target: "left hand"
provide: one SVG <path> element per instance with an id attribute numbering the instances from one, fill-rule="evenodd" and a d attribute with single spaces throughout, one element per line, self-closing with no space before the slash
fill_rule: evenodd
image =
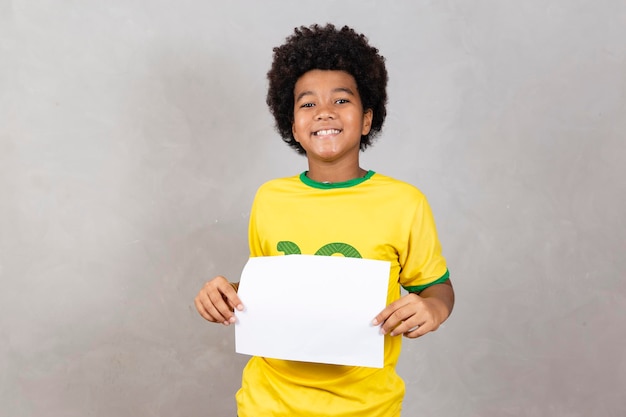
<path id="1" fill-rule="evenodd" d="M 447 317 L 448 313 L 447 309 L 444 303 L 435 298 L 425 298 L 413 293 L 409 293 L 389 305 L 377 315 L 372 324 L 377 325 L 381 324 L 381 333 L 396 336 L 402 334 L 409 338 L 417 338 L 429 332 L 436 330 Z"/>

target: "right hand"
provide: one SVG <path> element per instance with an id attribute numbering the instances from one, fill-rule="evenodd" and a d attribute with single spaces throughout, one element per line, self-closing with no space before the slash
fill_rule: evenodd
<path id="1" fill-rule="evenodd" d="M 196 308 L 201 316 L 210 322 L 221 323 L 227 326 L 236 321 L 233 312 L 235 308 L 240 312 L 244 308 L 235 290 L 228 280 L 222 276 L 218 276 L 205 283 L 194 300 Z"/>

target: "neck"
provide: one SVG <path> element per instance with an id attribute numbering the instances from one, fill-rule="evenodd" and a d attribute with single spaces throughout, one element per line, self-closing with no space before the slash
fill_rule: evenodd
<path id="1" fill-rule="evenodd" d="M 357 164 L 343 167 L 332 165 L 320 165 L 309 163 L 309 169 L 307 175 L 307 177 L 314 181 L 321 182 L 334 183 L 343 182 L 358 178 L 362 178 L 368 171 L 359 166 L 357 161 Z"/>

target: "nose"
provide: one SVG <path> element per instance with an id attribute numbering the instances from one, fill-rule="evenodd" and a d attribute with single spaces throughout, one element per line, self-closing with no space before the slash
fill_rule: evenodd
<path id="1" fill-rule="evenodd" d="M 315 115 L 315 119 L 318 120 L 325 120 L 329 119 L 331 120 L 335 119 L 336 115 L 333 109 L 327 105 L 318 105 L 317 107 L 317 111 Z"/>

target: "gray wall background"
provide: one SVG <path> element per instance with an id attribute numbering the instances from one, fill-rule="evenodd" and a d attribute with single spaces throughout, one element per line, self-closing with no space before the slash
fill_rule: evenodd
<path id="1" fill-rule="evenodd" d="M 459 300 L 452 317 L 440 331 L 417 340 L 406 340 L 398 370 L 407 382 L 405 416 L 552 416 L 626 416 L 626 221 L 626 2 L 617 0 L 499 0 L 256 2 L 110 0 L 105 2 L 0 0 L 0 415 L 4 417 L 38 416 L 233 416 L 234 396 L 246 358 L 234 353 L 234 329 L 206 323 L 196 314 L 192 299 L 204 281 L 220 273 L 235 280 L 247 258 L 247 219 L 254 192 L 263 181 L 304 171 L 307 162 L 281 143 L 265 105 L 266 80 L 272 52 L 297 25 L 330 22 L 362 30 L 387 59 L 390 76 L 388 117 L 382 137 L 363 156 L 363 166 L 415 184 L 430 198 Z"/>

